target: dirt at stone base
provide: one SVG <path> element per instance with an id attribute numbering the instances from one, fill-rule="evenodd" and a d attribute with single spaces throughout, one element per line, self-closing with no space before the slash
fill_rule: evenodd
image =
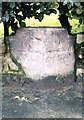
<path id="1" fill-rule="evenodd" d="M 83 94 L 82 87 L 83 79 L 81 75 L 79 76 L 77 82 L 74 82 L 73 76 L 70 75 L 66 77 L 60 78 L 62 77 L 58 77 L 52 76 L 41 81 L 33 81 L 26 78 L 22 78 L 21 76 L 14 75 L 8 74 L 10 75 L 3 75 L 2 77 L 3 81 L 2 84 L 3 85 L 2 90 L 3 99 L 2 104 L 2 117 L 5 118 L 80 118 L 84 117 L 82 115 L 83 110 L 82 107 L 82 92 Z"/>

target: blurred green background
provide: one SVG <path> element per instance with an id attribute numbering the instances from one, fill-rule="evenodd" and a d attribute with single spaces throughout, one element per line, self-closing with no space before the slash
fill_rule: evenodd
<path id="1" fill-rule="evenodd" d="M 48 16 L 49 15 L 44 15 L 44 20 L 43 18 L 42 22 L 38 22 L 40 21 L 36 19 L 33 18 L 35 17 L 33 17 L 29 19 L 28 18 L 24 21 L 26 21 L 26 26 L 50 26 L 54 27 L 52 26 L 61 27 L 61 25 L 58 19 L 58 15 L 56 13 L 56 15 L 52 13 L 52 14 Z M 72 34 L 84 32 L 84 25 L 80 25 L 79 22 L 79 20 L 74 19 L 70 20 L 69 18 L 70 23 L 72 26 Z M 0 23 L 0 38 L 3 38 L 4 34 L 3 23 Z M 11 26 L 9 29 L 10 33 L 9 31 L 10 35 L 12 33 Z"/>

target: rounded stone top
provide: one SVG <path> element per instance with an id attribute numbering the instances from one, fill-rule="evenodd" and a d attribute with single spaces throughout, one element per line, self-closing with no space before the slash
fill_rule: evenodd
<path id="1" fill-rule="evenodd" d="M 62 28 L 52 27 L 26 27 L 28 28 L 24 28 L 18 29 L 16 35 L 11 36 L 9 37 L 11 50 L 14 56 L 22 66 L 27 76 L 35 80 L 41 79 L 44 77 L 50 76 L 54 76 L 59 75 L 57 74 L 63 75 L 67 74 L 74 70 L 74 52 L 73 47 L 72 40 L 68 33 L 66 29 Z"/>

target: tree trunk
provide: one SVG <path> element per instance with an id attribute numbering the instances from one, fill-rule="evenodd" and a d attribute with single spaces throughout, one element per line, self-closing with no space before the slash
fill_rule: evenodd
<path id="1" fill-rule="evenodd" d="M 59 17 L 59 20 L 62 26 L 62 27 L 66 28 L 69 34 L 70 34 L 71 28 L 71 26 L 68 20 L 68 16 L 66 14 L 68 11 L 68 9 L 66 5 L 64 7 L 63 2 L 59 2 L 59 8 L 58 9 L 61 14 Z"/>
<path id="2" fill-rule="evenodd" d="M 8 38 L 9 32 L 9 22 L 3 22 L 4 30 L 4 40 L 7 36 Z M 4 16 L 6 9 L 6 5 L 7 3 L 6 2 L 2 2 L 2 18 Z"/>
<path id="3" fill-rule="evenodd" d="M 25 75 L 25 73 L 20 63 L 17 62 L 17 61 L 13 56 L 10 49 L 9 38 L 8 40 L 9 32 L 10 20 L 7 22 L 3 22 L 4 30 L 4 49 L 5 47 L 4 53 L 3 66 L 2 72 L 3 70 L 3 72 L 6 71 L 4 72 L 11 71 L 17 71 L 17 72 L 22 74 Z M 6 9 L 6 5 L 7 3 L 6 2 L 2 2 L 2 18 L 4 16 Z M 11 59 L 13 64 L 14 63 L 18 68 L 18 70 L 14 70 L 11 68 L 10 67 L 10 61 Z"/>
<path id="4" fill-rule="evenodd" d="M 77 61 L 76 57 L 77 57 L 76 44 L 77 35 L 75 36 L 74 45 L 74 53 L 75 57 L 74 70 L 74 80 L 76 83 L 77 79 Z"/>

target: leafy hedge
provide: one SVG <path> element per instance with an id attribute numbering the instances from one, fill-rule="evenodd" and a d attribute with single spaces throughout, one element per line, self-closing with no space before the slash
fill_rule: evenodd
<path id="1" fill-rule="evenodd" d="M 4 33 L 5 31 L 4 35 L 5 37 L 8 36 L 9 33 L 8 32 L 9 26 L 11 26 L 11 28 L 14 32 L 15 33 L 18 28 L 19 27 L 26 27 L 25 20 L 26 18 L 30 18 L 34 16 L 35 19 L 37 19 L 41 22 L 43 19 L 44 18 L 44 14 L 49 15 L 52 13 L 57 14 L 57 10 L 58 10 L 60 14 L 59 15 L 59 20 L 62 26 L 66 28 L 67 29 L 69 33 L 71 33 L 71 29 L 72 27 L 69 22 L 68 18 L 73 19 L 73 18 L 78 19 L 80 24 L 83 25 L 84 23 L 84 3 L 82 2 L 74 2 L 70 0 L 66 0 L 63 2 L 3 2 L 2 5 L 2 21 L 4 24 Z M 18 25 L 19 23 L 19 26 Z"/>

